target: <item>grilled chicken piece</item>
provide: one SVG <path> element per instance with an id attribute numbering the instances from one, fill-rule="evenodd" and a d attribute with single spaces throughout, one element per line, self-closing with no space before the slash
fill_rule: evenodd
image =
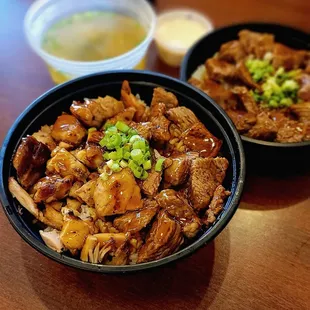
<path id="1" fill-rule="evenodd" d="M 92 144 L 92 143 L 97 144 L 102 140 L 104 136 L 103 132 L 99 131 L 89 131 L 88 134 L 87 139 L 87 143 Z"/>
<path id="2" fill-rule="evenodd" d="M 69 196 L 73 198 L 78 199 L 78 196 L 76 194 L 76 190 L 78 190 L 82 185 L 83 187 L 84 182 L 82 181 L 76 181 L 71 188 L 69 192 Z"/>
<path id="3" fill-rule="evenodd" d="M 63 178 L 57 175 L 53 175 L 51 176 L 47 176 L 39 180 L 34 186 L 34 202 L 38 203 L 43 202 L 49 203 L 53 201 L 61 200 L 67 196 L 74 182 L 75 177 L 71 175 L 66 176 Z"/>
<path id="4" fill-rule="evenodd" d="M 164 170 L 164 180 L 168 187 L 173 186 L 177 186 L 182 184 L 186 182 L 189 172 L 191 161 L 191 157 L 186 154 L 179 154 L 181 155 L 176 155 L 169 158 L 172 159 L 172 163 L 169 167 Z"/>
<path id="5" fill-rule="evenodd" d="M 138 258 L 137 263 L 141 263 L 159 259 L 167 256 L 177 251 L 183 242 L 183 237 L 181 228 L 180 224 L 169 217 L 166 211 L 162 210 L 158 215 L 156 220 L 153 224 L 145 243 L 140 249 L 138 253 Z"/>
<path id="6" fill-rule="evenodd" d="M 159 208 L 158 204 L 155 200 L 145 199 L 143 202 L 143 208 L 139 210 L 135 211 L 129 211 L 122 215 L 118 217 L 114 220 L 113 225 L 120 231 L 125 233 L 130 232 L 132 235 L 144 228 L 150 223 L 152 219 L 156 214 Z"/>
<path id="7" fill-rule="evenodd" d="M 45 125 L 43 126 L 42 126 L 40 130 L 32 135 L 36 140 L 44 144 L 48 147 L 51 152 L 56 148 L 56 144 L 51 135 L 51 131 L 52 131 L 50 126 Z"/>
<path id="8" fill-rule="evenodd" d="M 129 256 L 130 252 L 129 247 L 127 242 L 124 242 L 121 246 L 116 249 L 112 256 L 112 260 L 109 262 L 108 260 L 107 264 L 121 266 L 119 265 L 124 265 L 128 264 L 129 260 Z"/>
<path id="9" fill-rule="evenodd" d="M 152 197 L 157 194 L 160 184 L 162 177 L 162 172 L 158 172 L 154 170 L 154 166 L 148 173 L 148 176 L 145 181 L 144 179 L 142 182 L 139 182 L 141 190 L 144 194 L 150 197 Z"/>
<path id="10" fill-rule="evenodd" d="M 275 139 L 277 134 L 277 127 L 274 121 L 270 119 L 267 113 L 266 112 L 262 112 L 257 115 L 257 121 L 255 125 L 246 133 L 247 136 L 255 139 L 264 140 L 269 140 L 271 141 Z"/>
<path id="11" fill-rule="evenodd" d="M 73 175 L 77 180 L 85 182 L 89 174 L 88 169 L 71 154 L 66 149 L 60 149 L 55 156 L 50 159 L 47 163 L 46 170 L 46 174 L 49 175 L 58 174 L 64 177 L 71 175 Z"/>
<path id="12" fill-rule="evenodd" d="M 214 190 L 214 195 L 212 199 L 208 209 L 206 211 L 205 215 L 203 219 L 203 222 L 208 226 L 215 222 L 216 218 L 220 213 L 223 209 L 224 203 L 227 197 L 231 194 L 230 192 L 225 190 L 225 188 L 221 185 L 220 185 Z"/>
<path id="13" fill-rule="evenodd" d="M 191 166 L 190 171 L 190 175 L 188 192 L 190 200 L 194 208 L 198 210 L 206 208 L 209 204 L 216 188 L 223 182 L 229 164 L 227 158 L 217 157 L 215 158 L 197 158 L 193 160 Z"/>
<path id="14" fill-rule="evenodd" d="M 71 151 L 71 154 L 86 166 L 91 169 L 96 169 L 101 166 L 104 162 L 103 155 L 104 152 L 100 146 L 92 143 L 89 144 L 87 143 L 84 149 L 77 149 L 73 151 Z"/>
<path id="15" fill-rule="evenodd" d="M 299 79 L 300 83 L 300 88 L 298 92 L 298 97 L 306 102 L 310 102 L 310 74 L 302 74 Z"/>
<path id="16" fill-rule="evenodd" d="M 62 114 L 64 115 L 59 116 L 53 126 L 52 133 L 51 133 L 54 140 L 58 142 L 64 142 L 69 144 L 73 146 L 77 146 L 81 144 L 81 143 L 85 137 L 87 132 L 86 130 L 81 124 L 74 116 L 66 114 Z"/>
<path id="17" fill-rule="evenodd" d="M 176 97 L 173 93 L 169 92 L 164 89 L 160 87 L 156 87 L 158 88 L 154 88 L 152 102 L 153 104 L 158 103 L 164 103 L 165 106 L 167 110 L 174 108 L 178 106 L 178 101 Z"/>
<path id="18" fill-rule="evenodd" d="M 235 65 L 218 59 L 216 58 L 210 58 L 206 60 L 205 64 L 207 71 L 208 76 L 212 79 L 220 82 L 223 80 L 232 81 L 230 80 L 235 80 L 237 76 L 237 70 Z"/>
<path id="19" fill-rule="evenodd" d="M 201 227 L 201 223 L 199 218 L 196 214 L 193 209 L 182 195 L 171 189 L 161 191 L 156 197 L 156 200 L 161 208 L 165 209 L 171 216 L 179 222 L 182 228 L 183 232 L 186 237 L 191 238 L 195 237 Z"/>
<path id="20" fill-rule="evenodd" d="M 42 212 L 42 214 L 40 211 L 39 217 L 38 219 L 42 222 L 50 227 L 54 228 L 58 230 L 61 230 L 63 226 L 63 216 L 61 212 L 55 210 L 51 205 L 47 204 L 46 203 L 45 208 Z"/>
<path id="21" fill-rule="evenodd" d="M 153 126 L 151 122 L 144 122 L 140 123 L 130 122 L 129 126 L 137 131 L 139 135 L 143 137 L 143 138 L 147 140 L 151 140 L 153 132 Z"/>
<path id="22" fill-rule="evenodd" d="M 228 61 L 226 62 L 236 63 L 245 58 L 246 56 L 245 52 L 241 44 L 238 40 L 234 40 L 225 43 L 221 45 L 220 50 L 218 54 L 218 58 L 221 60 Z"/>
<path id="23" fill-rule="evenodd" d="M 60 239 L 60 231 L 59 231 L 55 229 L 47 229 L 45 230 L 40 230 L 39 232 L 44 242 L 48 247 L 57 252 L 62 252 L 64 248 L 64 246 Z"/>
<path id="24" fill-rule="evenodd" d="M 273 57 L 272 65 L 276 68 L 283 67 L 287 70 L 298 69 L 304 62 L 306 58 L 307 54 L 307 52 L 302 50 L 296 50 L 289 48 L 289 47 L 279 43 L 274 44 Z"/>
<path id="25" fill-rule="evenodd" d="M 256 123 L 257 119 L 256 115 L 254 114 L 239 110 L 227 110 L 226 112 L 233 122 L 236 127 L 238 131 L 238 132 L 242 133 L 246 132 L 252 128 Z"/>
<path id="26" fill-rule="evenodd" d="M 107 120 L 107 123 L 112 124 L 116 124 L 117 121 L 121 121 L 129 125 L 134 118 L 136 111 L 136 109 L 132 107 L 128 107 L 130 108 L 127 108 L 123 111 L 119 113 L 115 116 Z"/>
<path id="27" fill-rule="evenodd" d="M 248 113 L 257 114 L 259 111 L 258 107 L 253 97 L 249 92 L 246 87 L 241 86 L 237 86 L 232 89 L 232 92 L 238 96 L 243 105 L 245 109 Z"/>
<path id="28" fill-rule="evenodd" d="M 155 101 L 154 99 L 154 95 L 153 93 L 153 98 L 151 103 L 150 114 L 150 120 L 153 127 L 153 129 L 152 136 L 154 141 L 160 142 L 164 142 L 169 141 L 170 137 L 169 128 L 170 122 L 164 115 L 166 111 L 166 106 L 164 103 Z"/>
<path id="29" fill-rule="evenodd" d="M 18 148 L 14 156 L 13 161 L 13 165 L 16 170 L 19 181 L 24 188 L 27 189 L 37 182 L 40 178 L 43 175 L 46 163 L 49 158 L 50 154 L 48 147 L 44 144 L 38 141 L 32 136 L 28 136 L 23 138 L 21 143 Z"/>
<path id="30" fill-rule="evenodd" d="M 256 89 L 261 90 L 261 86 L 254 81 L 244 62 L 242 61 L 238 63 L 236 67 L 237 69 L 237 73 L 238 79 L 240 79 L 243 83 L 251 88 L 255 88 Z"/>
<path id="31" fill-rule="evenodd" d="M 139 122 L 141 121 L 143 117 L 146 110 L 146 106 L 144 102 L 135 96 L 131 93 L 131 89 L 127 80 L 124 80 L 122 84 L 121 93 L 121 99 L 123 102 L 126 108 L 133 107 L 136 111 L 134 117 L 134 121 Z"/>
<path id="32" fill-rule="evenodd" d="M 79 198 L 87 204 L 88 206 L 93 207 L 95 206 L 94 199 L 94 192 L 96 184 L 96 182 L 95 180 L 91 180 L 86 183 L 75 192 L 75 193 L 77 196 Z"/>
<path id="33" fill-rule="evenodd" d="M 112 174 L 105 182 L 102 178 L 97 178 L 96 186 L 94 192 L 94 200 L 97 213 L 99 217 L 102 217 L 117 214 L 122 214 L 127 211 L 141 209 L 143 204 L 141 198 L 140 188 L 136 183 L 135 179 L 130 170 L 126 168 L 117 173 Z"/>
<path id="34" fill-rule="evenodd" d="M 108 96 L 103 97 L 105 98 L 99 97 L 96 99 L 89 99 L 85 98 L 84 102 L 80 102 L 74 101 L 73 102 L 70 108 L 71 113 L 76 117 L 84 124 L 90 127 L 99 127 L 102 125 L 103 121 L 114 116 L 124 110 L 124 106 L 122 102 L 115 99 L 115 98 Z"/>
<path id="35" fill-rule="evenodd" d="M 247 54 L 254 54 L 256 58 L 263 58 L 267 51 L 268 52 L 272 52 L 272 51 L 274 47 L 274 35 L 266 33 L 260 33 L 247 30 L 241 30 L 238 35 L 240 43 Z"/>
<path id="36" fill-rule="evenodd" d="M 222 145 L 222 141 L 218 139 L 210 133 L 202 123 L 198 122 L 192 126 L 181 135 L 181 141 L 182 141 L 186 151 L 199 152 L 200 156 L 205 157 L 215 157 L 218 153 Z"/>
<path id="37" fill-rule="evenodd" d="M 179 134 L 176 136 L 178 136 L 189 128 L 196 123 L 200 122 L 199 121 L 193 112 L 189 109 L 183 106 L 173 108 L 167 111 L 166 114 L 167 118 L 173 123 L 178 131 Z"/>

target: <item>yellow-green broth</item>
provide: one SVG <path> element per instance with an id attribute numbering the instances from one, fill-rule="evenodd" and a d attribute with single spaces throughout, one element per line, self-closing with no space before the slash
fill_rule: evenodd
<path id="1" fill-rule="evenodd" d="M 95 61 L 107 59 L 118 56 L 127 52 L 135 47 L 143 41 L 146 35 L 146 32 L 142 25 L 134 18 L 122 14 L 99 11 L 90 11 L 76 14 L 61 20 L 48 29 L 43 37 L 42 48 L 50 54 L 67 60 L 84 61 Z"/>

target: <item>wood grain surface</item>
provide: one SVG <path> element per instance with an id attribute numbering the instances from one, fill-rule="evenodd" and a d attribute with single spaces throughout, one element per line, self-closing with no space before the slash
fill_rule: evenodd
<path id="1" fill-rule="evenodd" d="M 189 257 L 176 263 L 158 269 L 131 275 L 102 275 L 79 271 L 59 264 L 41 255 L 24 242 L 12 228 L 1 209 L 0 214 L 0 309 L 14 310 L 69 309 L 166 309 L 299 309 L 310 309 L 310 174 L 306 172 L 300 175 L 281 178 L 271 174 L 267 176 L 248 175 L 243 198 L 239 208 L 232 220 L 223 232 L 212 242 Z M 26 44 L 22 28 L 23 16 L 32 1 L 26 0 L 0 0 L 0 145 L 14 120 L 32 100 L 53 86 L 44 64 L 30 49 Z M 310 31 L 310 1 L 302 0 L 190 0 L 157 0 L 157 11 L 173 7 L 191 7 L 208 14 L 216 26 L 243 21 L 262 21 L 279 22 Z M 178 72 L 164 65 L 158 59 L 153 45 L 149 51 L 148 65 L 150 69 L 177 76 Z"/>

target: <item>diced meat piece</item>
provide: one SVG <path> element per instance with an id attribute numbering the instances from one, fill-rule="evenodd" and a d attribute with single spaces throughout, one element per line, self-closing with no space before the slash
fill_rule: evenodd
<path id="1" fill-rule="evenodd" d="M 64 250 L 64 246 L 60 239 L 60 231 L 59 231 L 55 229 L 50 229 L 48 230 L 40 230 L 39 232 L 41 236 L 42 239 L 47 246 L 53 250 L 60 253 L 61 252 Z"/>
<path id="2" fill-rule="evenodd" d="M 87 142 L 88 143 L 100 144 L 98 143 L 103 139 L 104 135 L 103 132 L 99 131 L 90 131 L 89 133 L 88 131 Z"/>
<path id="3" fill-rule="evenodd" d="M 53 176 L 47 176 L 39 180 L 34 186 L 34 201 L 37 203 L 44 202 L 49 203 L 53 201 L 61 200 L 67 196 L 74 182 L 75 176 L 69 175 L 63 178 L 54 174 Z"/>
<path id="4" fill-rule="evenodd" d="M 169 167 L 164 170 L 164 177 L 165 183 L 169 185 L 176 186 L 180 185 L 186 182 L 189 172 L 191 161 L 192 158 L 186 154 L 181 154 L 179 155 L 170 157 L 171 160 L 172 158 L 172 163 Z"/>
<path id="5" fill-rule="evenodd" d="M 252 128 L 256 123 L 256 121 L 257 119 L 255 114 L 254 114 L 239 110 L 227 110 L 226 112 L 233 122 L 236 127 L 238 131 L 238 132 L 242 133 L 246 132 Z"/>
<path id="6" fill-rule="evenodd" d="M 296 104 L 293 104 L 290 108 L 290 112 L 297 116 L 299 121 L 309 124 L 310 122 L 310 100 L 309 102 L 305 102 Z"/>
<path id="7" fill-rule="evenodd" d="M 117 265 L 117 266 L 124 265 L 128 264 L 129 258 L 129 247 L 127 242 L 124 242 L 121 246 L 117 248 L 115 252 L 113 253 L 111 261 L 106 263 L 106 264 Z"/>
<path id="8" fill-rule="evenodd" d="M 51 135 L 51 127 L 46 125 L 45 125 L 41 127 L 41 129 L 37 132 L 35 132 L 32 136 L 38 141 L 45 144 L 48 147 L 50 151 L 52 151 L 56 148 L 56 144 Z"/>
<path id="9" fill-rule="evenodd" d="M 204 83 L 201 89 L 205 92 L 218 104 L 224 109 L 236 108 L 237 104 L 237 99 L 236 97 L 230 89 L 227 89 L 222 85 L 210 79 L 208 79 L 204 81 Z"/>
<path id="10" fill-rule="evenodd" d="M 204 81 L 202 80 L 200 80 L 194 77 L 191 77 L 188 81 L 188 83 L 202 90 L 203 90 L 204 86 Z"/>
<path id="11" fill-rule="evenodd" d="M 252 88 L 261 89 L 260 85 L 256 83 L 255 82 L 252 78 L 252 76 L 245 65 L 246 64 L 242 61 L 237 64 L 237 75 L 240 80 L 246 85 Z"/>
<path id="12" fill-rule="evenodd" d="M 141 263 L 156 260 L 167 256 L 177 251 L 183 242 L 183 236 L 180 224 L 169 217 L 166 211 L 162 210 L 158 215 L 156 220 L 153 224 L 145 243 L 140 249 L 138 253 L 138 258 L 137 263 Z"/>
<path id="13" fill-rule="evenodd" d="M 257 121 L 255 125 L 247 132 L 246 136 L 250 137 L 251 138 L 262 140 L 269 140 L 271 141 L 275 139 L 277 134 L 277 127 L 275 123 L 272 119 L 271 120 L 266 112 L 262 112 L 257 115 Z"/>
<path id="14" fill-rule="evenodd" d="M 152 136 L 153 126 L 151 122 L 146 122 L 138 123 L 132 122 L 128 125 L 131 127 L 135 129 L 138 133 L 141 136 L 145 139 L 147 140 L 151 140 Z"/>
<path id="15" fill-rule="evenodd" d="M 233 64 L 220 60 L 216 58 L 209 58 L 205 63 L 205 64 L 209 78 L 220 82 L 223 80 L 234 80 L 236 79 L 237 71 L 236 66 Z"/>
<path id="16" fill-rule="evenodd" d="M 203 219 L 203 222 L 208 226 L 215 222 L 217 216 L 222 212 L 225 201 L 227 197 L 231 194 L 230 192 L 225 190 L 225 188 L 221 185 L 219 185 L 215 190 L 214 195 L 208 208 Z"/>
<path id="17" fill-rule="evenodd" d="M 198 118 L 195 115 L 191 110 L 183 106 L 173 108 L 167 111 L 166 114 L 167 118 L 173 123 L 178 131 L 178 134 L 176 134 L 177 137 L 181 135 L 181 133 L 182 133 L 191 127 L 195 124 L 199 122 Z"/>
<path id="18" fill-rule="evenodd" d="M 154 170 L 154 166 L 148 173 L 148 177 L 144 180 L 143 181 L 139 181 L 139 184 L 142 192 L 146 195 L 152 197 L 157 194 L 160 184 L 162 177 L 162 172 L 158 172 Z"/>
<path id="19" fill-rule="evenodd" d="M 71 188 L 69 192 L 69 196 L 73 198 L 78 199 L 78 195 L 77 197 L 76 192 L 82 185 L 83 187 L 84 182 L 82 181 L 76 181 Z"/>
<path id="20" fill-rule="evenodd" d="M 246 53 L 247 54 L 252 54 L 257 58 L 263 58 L 266 53 L 268 52 L 272 52 L 274 45 L 274 35 L 266 33 L 260 33 L 247 30 L 241 30 L 238 35 L 239 35 L 239 40 L 242 46 Z"/>
<path id="21" fill-rule="evenodd" d="M 118 217 L 114 220 L 113 225 L 120 231 L 125 233 L 129 232 L 133 234 L 139 231 L 144 228 L 150 223 L 152 219 L 156 214 L 159 208 L 158 203 L 154 200 L 147 199 L 143 201 L 143 208 L 139 210 L 135 211 L 129 211 L 122 215 Z"/>
<path id="22" fill-rule="evenodd" d="M 290 48 L 289 47 L 279 43 L 276 43 L 274 47 L 273 54 L 273 58 L 272 65 L 276 68 L 283 67 L 287 70 L 298 69 L 303 63 L 306 57 L 306 51 L 299 50 L 295 50 Z"/>
<path id="23" fill-rule="evenodd" d="M 92 143 L 90 144 L 86 144 L 85 149 L 77 149 L 71 152 L 74 156 L 76 158 L 86 166 L 91 169 L 96 169 L 102 165 L 104 163 L 103 154 L 104 153 L 101 147 Z"/>
<path id="24" fill-rule="evenodd" d="M 136 109 L 132 107 L 128 107 L 130 108 L 127 108 L 123 111 L 119 113 L 115 116 L 107 120 L 107 123 L 111 124 L 115 124 L 118 122 L 116 121 L 121 121 L 127 124 L 129 124 L 133 119 L 136 112 Z"/>
<path id="25" fill-rule="evenodd" d="M 154 88 L 152 101 L 151 105 L 157 103 L 164 103 L 166 110 L 177 107 L 178 105 L 178 101 L 176 97 L 173 93 L 169 92 L 164 89 L 160 87 L 156 87 L 158 88 Z"/>
<path id="26" fill-rule="evenodd" d="M 170 136 L 169 129 L 170 122 L 164 115 L 166 111 L 166 107 L 164 103 L 160 102 L 156 102 L 155 100 L 152 100 L 150 111 L 150 120 L 153 128 L 152 137 L 154 141 L 161 142 L 165 142 L 170 140 Z"/>
<path id="27" fill-rule="evenodd" d="M 205 157 L 215 157 L 218 153 L 222 145 L 222 141 L 218 139 L 210 133 L 202 123 L 198 122 L 192 126 L 181 135 L 181 140 L 185 147 L 186 151 L 190 151 L 199 152 L 200 156 Z"/>
<path id="28" fill-rule="evenodd" d="M 238 40 L 234 40 L 228 42 L 221 45 L 220 50 L 218 54 L 218 58 L 221 60 L 227 61 L 232 63 L 236 63 L 245 58 L 246 55 L 244 50 L 241 44 Z"/>
<path id="29" fill-rule="evenodd" d="M 77 180 L 85 182 L 89 174 L 88 169 L 71 154 L 71 153 L 64 149 L 62 149 L 57 152 L 55 156 L 50 159 L 47 163 L 46 170 L 46 175 L 51 175 L 55 174 L 60 175 L 63 177 L 70 175 L 75 176 Z"/>
<path id="30" fill-rule="evenodd" d="M 139 186 L 136 183 L 135 179 L 130 170 L 126 168 L 120 171 L 109 176 L 108 180 L 104 180 L 101 178 L 97 178 L 94 194 L 94 200 L 97 213 L 99 217 L 102 217 L 117 214 L 123 214 L 127 211 L 131 211 L 141 209 L 143 205 Z"/>
<path id="31" fill-rule="evenodd" d="M 133 107 L 136 111 L 134 117 L 134 121 L 139 122 L 141 121 L 144 115 L 146 108 L 146 106 L 144 102 L 135 96 L 131 93 L 131 89 L 127 80 L 124 80 L 122 84 L 121 93 L 121 99 L 123 102 L 126 108 Z"/>
<path id="32" fill-rule="evenodd" d="M 156 199 L 161 208 L 165 209 L 173 218 L 179 222 L 182 228 L 184 235 L 188 238 L 192 238 L 196 236 L 201 227 L 201 223 L 199 218 L 196 214 L 193 209 L 188 203 L 186 199 L 179 193 L 171 189 L 167 189 L 160 192 L 156 197 Z"/>
<path id="33" fill-rule="evenodd" d="M 46 203 L 45 208 L 39 215 L 39 220 L 45 224 L 49 226 L 58 230 L 61 230 L 64 224 L 63 217 L 62 213 L 56 210 L 51 206 L 48 203 L 47 205 Z"/>
<path id="34" fill-rule="evenodd" d="M 66 114 L 62 114 L 64 115 L 59 116 L 53 126 L 52 133 L 51 133 L 54 140 L 58 142 L 64 142 L 69 144 L 73 146 L 78 146 L 83 140 L 86 136 L 87 132 L 86 130 L 81 124 L 74 116 Z"/>
<path id="35" fill-rule="evenodd" d="M 41 177 L 43 175 L 46 163 L 50 156 L 50 151 L 48 147 L 44 144 L 38 141 L 32 136 L 28 136 L 23 138 L 14 156 L 13 161 L 13 165 L 16 170 L 18 179 L 22 186 L 27 189 L 37 182 Z"/>
<path id="36" fill-rule="evenodd" d="M 287 122 L 282 122 L 280 127 L 278 129 L 276 140 L 278 142 L 288 142 L 292 143 L 293 142 L 302 142 L 306 134 L 306 126 L 304 123 L 300 123 L 296 121 L 292 120 L 288 120 Z"/>
<path id="37" fill-rule="evenodd" d="M 241 86 L 237 86 L 232 89 L 233 93 L 237 95 L 242 103 L 245 109 L 248 113 L 257 114 L 259 111 L 258 107 L 253 97 L 249 92 L 246 87 Z"/>
<path id="38" fill-rule="evenodd" d="M 198 210 L 206 208 L 209 204 L 213 196 L 215 190 L 223 181 L 229 164 L 227 158 L 218 157 L 216 158 L 197 158 L 193 160 L 190 170 L 190 174 L 188 194 L 194 208 Z"/>
<path id="39" fill-rule="evenodd" d="M 308 74 L 303 74 L 300 78 L 300 88 L 298 92 L 298 97 L 303 100 L 307 102 L 308 100 L 310 103 L 310 75 Z"/>
<path id="40" fill-rule="evenodd" d="M 88 206 L 93 207 L 95 206 L 94 199 L 94 191 L 96 186 L 96 182 L 95 180 L 91 180 L 84 184 L 83 186 L 76 190 L 75 195 L 79 198 L 88 205 Z"/>
<path id="41" fill-rule="evenodd" d="M 83 102 L 73 101 L 73 102 L 70 108 L 71 113 L 76 117 L 84 124 L 90 127 L 99 127 L 102 125 L 103 121 L 114 116 L 124 110 L 124 106 L 122 102 L 115 99 L 115 98 L 108 96 L 103 97 L 105 98 L 99 97 L 96 99 L 89 99 L 85 98 Z"/>

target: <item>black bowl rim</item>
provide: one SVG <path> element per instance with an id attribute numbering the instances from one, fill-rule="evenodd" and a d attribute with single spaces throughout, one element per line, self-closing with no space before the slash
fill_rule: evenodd
<path id="1" fill-rule="evenodd" d="M 236 151 L 240 157 L 239 177 L 235 182 L 235 192 L 230 202 L 230 207 L 226 214 L 215 224 L 207 235 L 199 239 L 185 248 L 171 255 L 158 260 L 140 264 L 119 266 L 93 264 L 81 261 L 58 253 L 44 245 L 40 241 L 35 238 L 18 222 L 17 217 L 12 214 L 5 190 L 3 177 L 4 163 L 4 156 L 9 142 L 15 129 L 22 120 L 33 107 L 40 104 L 47 97 L 51 94 L 72 84 L 78 81 L 98 76 L 107 75 L 125 75 L 130 74 L 138 77 L 155 76 L 159 78 L 169 80 L 174 83 L 181 84 L 184 89 L 190 89 L 195 92 L 197 92 L 196 88 L 175 78 L 170 77 L 162 74 L 149 71 L 125 70 L 113 70 L 91 74 L 71 80 L 60 85 L 54 87 L 47 91 L 32 102 L 20 115 L 15 121 L 9 130 L 4 140 L 0 154 L 0 201 L 7 217 L 14 228 L 23 239 L 40 253 L 60 263 L 83 270 L 102 273 L 126 273 L 139 271 L 157 267 L 171 262 L 191 254 L 207 243 L 211 241 L 224 229 L 231 219 L 235 212 L 239 204 L 243 189 L 245 177 L 245 159 L 243 147 L 240 137 L 235 128 L 232 122 L 223 110 L 209 97 L 204 92 L 197 91 L 206 99 L 221 113 L 227 122 L 233 135 L 230 139 L 234 139 L 238 147 Z"/>
<path id="2" fill-rule="evenodd" d="M 297 28 L 278 23 L 259 22 L 253 21 L 254 22 L 236 23 L 230 24 L 230 25 L 217 28 L 207 34 L 197 41 L 187 52 L 182 61 L 180 71 L 180 80 L 185 82 L 187 81 L 186 74 L 187 66 L 190 59 L 193 55 L 192 55 L 196 48 L 198 46 L 206 39 L 211 35 L 221 35 L 221 32 L 233 28 L 242 27 L 250 29 L 253 26 L 276 26 L 283 29 L 283 31 L 292 30 L 300 34 L 306 36 L 310 36 L 307 33 Z M 310 141 L 286 143 L 274 142 L 260 140 L 244 136 L 245 135 L 240 135 L 243 141 L 251 143 L 268 147 L 291 148 L 296 148 L 310 145 Z M 307 42 L 309 48 L 310 50 L 310 44 Z"/>

